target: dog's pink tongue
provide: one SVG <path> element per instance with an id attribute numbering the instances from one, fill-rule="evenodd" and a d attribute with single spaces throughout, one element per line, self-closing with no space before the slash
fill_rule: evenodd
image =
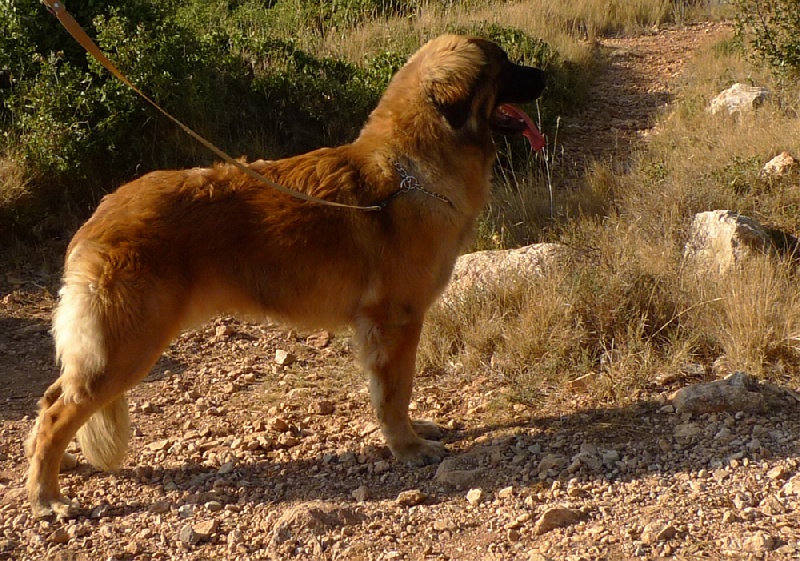
<path id="1" fill-rule="evenodd" d="M 546 141 L 544 137 L 527 114 L 520 109 L 510 104 L 503 104 L 503 110 L 508 115 L 522 120 L 526 123 L 526 128 L 523 132 L 523 134 L 528 140 L 533 150 L 539 152 L 546 146 Z"/>

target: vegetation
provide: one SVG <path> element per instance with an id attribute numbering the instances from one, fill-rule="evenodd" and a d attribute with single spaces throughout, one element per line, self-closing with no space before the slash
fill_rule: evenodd
<path id="1" fill-rule="evenodd" d="M 586 87 L 606 56 L 593 40 L 606 34 L 629 33 L 687 19 L 726 16 L 719 2 L 640 0 L 629 2 L 602 0 L 518 2 L 475 0 L 442 2 L 263 0 L 127 0 L 110 7 L 105 2 L 74 3 L 73 12 L 124 71 L 169 111 L 231 153 L 270 158 L 352 139 L 395 69 L 426 39 L 446 31 L 476 32 L 498 41 L 517 59 L 547 67 L 552 78 L 541 107 L 530 108 L 552 140 L 546 158 L 534 157 L 515 143 L 505 147 L 498 167 L 495 198 L 482 223 L 476 248 L 501 248 L 539 241 L 558 241 L 575 250 L 570 260 L 535 278 L 501 278 L 458 301 L 443 302 L 431 311 L 421 347 L 420 365 L 432 375 L 474 377 L 488 374 L 508 380 L 508 400 L 527 402 L 560 398 L 565 380 L 595 372 L 592 390 L 600 399 L 625 400 L 660 373 L 677 371 L 691 361 L 724 372 L 741 368 L 765 377 L 784 377 L 799 367 L 800 303 L 795 293 L 796 273 L 791 261 L 765 257 L 721 280 L 694 277 L 683 268 L 682 251 L 691 217 L 699 211 L 722 208 L 738 211 L 789 233 L 800 230 L 800 193 L 796 175 L 766 180 L 758 174 L 764 162 L 783 150 L 800 155 L 800 121 L 796 93 L 782 89 L 780 79 L 751 62 L 733 36 L 698 53 L 678 85 L 679 97 L 658 122 L 658 132 L 623 171 L 603 160 L 568 174 L 564 168 L 581 166 L 558 158 L 559 141 L 569 142 L 569 121 L 587 100 Z M 0 4 L 0 76 L 2 143 L 0 162 L 0 232 L 40 244 L 53 236 L 63 240 L 105 191 L 151 168 L 207 164 L 212 158 L 86 57 L 38 5 L 14 0 Z M 775 10 L 770 18 L 753 19 L 754 15 L 791 2 L 737 2 L 741 25 L 757 35 L 761 24 L 771 39 L 752 43 L 760 54 L 781 67 L 797 66 L 796 34 L 785 34 L 792 16 Z M 737 80 L 769 86 L 774 95 L 757 114 L 729 119 L 706 114 L 708 99 Z"/>
<path id="2" fill-rule="evenodd" d="M 782 72 L 800 72 L 800 10 L 795 0 L 736 0 L 738 31 L 741 37 L 750 43 L 757 56 Z"/>

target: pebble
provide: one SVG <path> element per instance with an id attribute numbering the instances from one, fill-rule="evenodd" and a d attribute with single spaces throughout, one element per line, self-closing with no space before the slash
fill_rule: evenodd
<path id="1" fill-rule="evenodd" d="M 425 502 L 429 498 L 426 494 L 417 489 L 402 491 L 397 497 L 395 502 L 401 506 L 416 506 Z"/>
<path id="2" fill-rule="evenodd" d="M 540 516 L 535 525 L 533 530 L 535 535 L 540 535 L 548 532 L 554 529 L 572 525 L 584 518 L 584 514 L 579 511 L 564 507 L 554 507 L 547 510 Z"/>
<path id="3" fill-rule="evenodd" d="M 480 503 L 483 497 L 483 490 L 475 488 L 470 490 L 466 495 L 467 502 L 472 505 L 476 505 Z"/>
<path id="4" fill-rule="evenodd" d="M 280 366 L 288 366 L 296 362 L 297 358 L 293 353 L 287 351 L 282 349 L 278 349 L 275 353 L 275 363 Z"/>

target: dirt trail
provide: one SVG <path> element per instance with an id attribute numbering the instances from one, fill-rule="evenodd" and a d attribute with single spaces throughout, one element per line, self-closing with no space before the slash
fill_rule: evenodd
<path id="1" fill-rule="evenodd" d="M 129 397 L 135 434 L 126 467 L 116 474 L 100 474 L 84 463 L 62 475 L 63 490 L 87 508 L 85 516 L 68 522 L 30 520 L 21 487 L 25 466 L 21 443 L 30 427 L 36 401 L 56 373 L 48 330 L 56 279 L 23 272 L 0 276 L 0 559 L 31 560 L 311 559 L 376 560 L 458 559 L 549 560 L 742 558 L 785 559 L 800 555 L 800 479 L 790 479 L 798 469 L 800 422 L 796 409 L 763 415 L 706 415 L 689 419 L 676 416 L 664 400 L 682 379 L 654 385 L 633 404 L 596 410 L 590 396 L 578 397 L 555 412 L 520 407 L 494 412 L 490 403 L 503 392 L 502 380 L 462 372 L 421 374 L 415 389 L 414 415 L 440 422 L 451 455 L 436 478 L 437 466 L 414 469 L 391 460 L 378 434 L 348 338 L 292 331 L 225 318 L 178 338 L 151 374 Z M 720 30 L 718 26 L 698 26 L 631 38 L 601 40 L 611 62 L 592 86 L 592 103 L 576 121 L 565 150 L 568 158 L 624 161 L 671 95 L 670 85 L 696 47 Z M 547 531 L 545 512 L 558 506 L 566 526 Z M 284 367 L 274 363 L 276 349 L 292 352 L 296 361 Z"/>
<path id="2" fill-rule="evenodd" d="M 664 30 L 654 34 L 630 37 L 600 39 L 599 44 L 606 56 L 608 63 L 590 86 L 587 106 L 568 126 L 575 145 L 567 147 L 568 155 L 577 164 L 592 160 L 611 161 L 625 166 L 631 149 L 653 126 L 657 116 L 674 99 L 671 87 L 683 68 L 684 64 L 699 47 L 731 31 L 728 24 L 707 23 L 686 27 Z"/>

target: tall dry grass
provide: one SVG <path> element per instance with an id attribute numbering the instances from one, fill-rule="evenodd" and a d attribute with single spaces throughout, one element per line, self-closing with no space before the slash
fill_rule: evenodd
<path id="1" fill-rule="evenodd" d="M 657 128 L 637 154 L 629 171 L 620 172 L 603 163 L 591 163 L 577 189 L 569 195 L 584 202 L 573 201 L 574 215 L 563 215 L 539 239 L 558 240 L 573 250 L 573 259 L 533 279 L 497 279 L 492 290 L 482 289 L 459 302 L 441 305 L 430 313 L 420 358 L 423 365 L 451 373 L 488 372 L 505 380 L 512 401 L 562 401 L 571 395 L 566 382 L 585 374 L 593 374 L 588 389 L 592 400 L 625 402 L 663 374 L 676 374 L 689 364 L 700 364 L 708 374 L 721 375 L 737 370 L 798 385 L 800 317 L 797 270 L 793 256 L 753 258 L 722 278 L 704 276 L 686 266 L 682 254 L 693 215 L 711 209 L 735 210 L 790 234 L 800 231 L 800 172 L 772 180 L 760 176 L 762 166 L 782 150 L 800 156 L 799 94 L 763 68 L 753 67 L 730 37 L 697 53 L 673 87 L 679 92 L 675 103 L 659 118 Z M 712 97 L 737 81 L 769 87 L 772 98 L 752 114 L 710 116 L 706 109 Z M 503 201 L 495 204 L 498 216 L 524 221 L 544 214 L 547 193 L 539 183 L 536 195 L 499 190 Z M 524 233 L 504 234 L 503 241 L 524 241 L 537 235 Z M 536 184 L 536 179 L 512 178 L 506 185 Z"/>

